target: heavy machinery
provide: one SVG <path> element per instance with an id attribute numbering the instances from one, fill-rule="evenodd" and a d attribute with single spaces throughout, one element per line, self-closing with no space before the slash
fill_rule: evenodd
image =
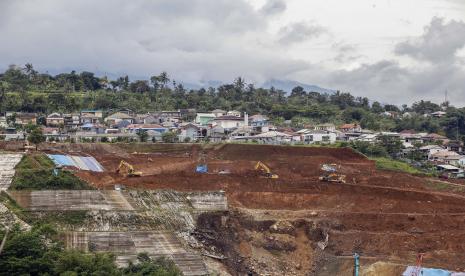
<path id="1" fill-rule="evenodd" d="M 208 173 L 208 166 L 206 162 L 206 155 L 205 153 L 201 153 L 199 156 L 198 166 L 197 164 L 196 169 L 196 173 L 204 174 Z"/>
<path id="2" fill-rule="evenodd" d="M 324 174 L 319 177 L 319 180 L 322 181 L 331 182 L 346 183 L 346 176 L 342 174 L 337 173 L 337 165 L 335 164 L 323 164 L 321 168 L 324 172 Z"/>
<path id="3" fill-rule="evenodd" d="M 120 173 L 122 169 L 126 169 L 126 176 L 131 177 L 140 177 L 142 174 L 142 172 L 136 171 L 135 170 L 133 166 L 127 162 L 123 160 L 121 160 L 119 165 L 117 169 L 116 170 L 117 173 Z"/>
<path id="4" fill-rule="evenodd" d="M 258 161 L 255 166 L 255 170 L 259 170 L 264 173 L 264 176 L 268 178 L 276 179 L 280 177 L 276 174 L 272 173 L 269 167 L 260 161 Z"/>

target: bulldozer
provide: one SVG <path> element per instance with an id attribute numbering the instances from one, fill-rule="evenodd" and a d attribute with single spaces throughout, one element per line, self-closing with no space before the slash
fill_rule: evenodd
<path id="1" fill-rule="evenodd" d="M 126 170 L 126 176 L 131 177 L 138 177 L 142 176 L 142 172 L 136 171 L 135 170 L 133 166 L 127 162 L 123 160 L 121 160 L 119 165 L 117 169 L 116 170 L 117 174 L 118 172 L 119 174 L 124 167 Z"/>
<path id="2" fill-rule="evenodd" d="M 337 173 L 337 165 L 335 164 L 323 164 L 321 168 L 324 172 L 324 174 L 319 177 L 320 182 L 321 181 L 332 182 L 342 183 L 346 183 L 346 175 L 341 174 Z"/>
<path id="3" fill-rule="evenodd" d="M 259 170 L 264 173 L 264 176 L 268 178 L 274 179 L 278 179 L 280 177 L 276 174 L 272 173 L 269 167 L 260 161 L 258 161 L 255 166 L 255 170 Z"/>

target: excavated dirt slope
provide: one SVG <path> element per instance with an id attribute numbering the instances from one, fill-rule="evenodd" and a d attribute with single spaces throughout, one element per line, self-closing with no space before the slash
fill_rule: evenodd
<path id="1" fill-rule="evenodd" d="M 447 191 L 433 179 L 394 172 L 378 171 L 372 161 L 348 149 L 270 146 L 228 144 L 207 146 L 153 145 L 132 147 L 87 145 L 49 146 L 48 150 L 52 152 L 78 152 L 94 156 L 107 170 L 103 173 L 76 171 L 78 176 L 100 188 L 112 189 L 114 184 L 125 184 L 128 188 L 143 189 L 171 189 L 183 191 L 203 191 L 222 190 L 226 193 L 230 207 L 229 212 L 209 213 L 200 216 L 194 236 L 219 259 L 234 276 L 244 273 L 276 275 L 352 275 L 352 255 L 355 251 L 361 255 L 362 275 L 391 275 L 392 271 L 401 271 L 407 265 L 414 265 L 417 252 L 425 253 L 424 265 L 458 271 L 465 271 L 465 188 L 459 185 Z M 321 172 L 320 167 L 323 163 L 334 163 L 340 166 L 340 172 L 347 175 L 347 184 L 322 182 L 317 179 Z M 125 160 L 143 173 L 143 177 L 131 178 L 115 173 L 120 160 Z M 266 163 L 280 179 L 267 179 L 253 169 L 257 160 Z M 209 168 L 209 174 L 195 174 L 195 166 L 204 160 Z"/>

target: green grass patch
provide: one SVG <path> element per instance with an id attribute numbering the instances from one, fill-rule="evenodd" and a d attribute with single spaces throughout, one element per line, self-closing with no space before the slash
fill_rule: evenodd
<path id="1" fill-rule="evenodd" d="M 465 186 L 463 186 L 446 182 L 442 181 L 438 181 L 428 180 L 425 184 L 426 187 L 433 190 L 439 191 L 458 192 L 465 192 Z"/>
<path id="2" fill-rule="evenodd" d="M 164 153 L 173 153 L 190 152 L 192 149 L 192 144 L 171 143 L 167 144 L 163 143 L 118 143 L 114 145 L 119 148 L 130 153 L 134 152 L 141 153 L 151 153 L 155 152 Z"/>
<path id="3" fill-rule="evenodd" d="M 71 190 L 94 189 L 84 181 L 75 176 L 72 172 L 64 170 L 57 170 L 55 175 L 53 162 L 44 154 L 33 154 L 31 155 L 25 155 L 21 161 L 16 167 L 16 172 L 10 187 L 13 190 L 55 190 L 64 189 Z"/>
<path id="4" fill-rule="evenodd" d="M 74 210 L 76 211 L 48 212 L 35 212 L 30 214 L 34 216 L 33 223 L 45 223 L 55 225 L 59 227 L 63 227 L 66 228 L 78 226 L 83 226 L 88 216 L 87 211 L 83 210 Z"/>
<path id="5" fill-rule="evenodd" d="M 378 157 L 374 158 L 373 157 L 369 159 L 374 161 L 376 162 L 376 166 L 378 169 L 385 170 L 395 171 L 418 175 L 422 175 L 425 174 L 421 171 L 404 162 L 391 159 L 382 157 Z"/>
<path id="6" fill-rule="evenodd" d="M 48 169 L 52 169 L 54 168 L 54 164 L 46 155 L 42 154 L 33 154 L 29 155 L 25 155 L 20 162 L 16 167 L 17 170 L 21 170 Z"/>
<path id="7" fill-rule="evenodd" d="M 27 223 L 31 225 L 49 224 L 54 225 L 65 228 L 71 227 L 82 226 L 87 218 L 87 211 L 83 210 L 72 211 L 52 212 L 39 212 L 29 211 L 22 208 L 14 199 L 9 196 L 6 192 L 2 191 L 0 194 L 0 202 L 4 205 L 13 213 L 20 219 Z"/>
<path id="8" fill-rule="evenodd" d="M 20 219 L 26 222 L 30 222 L 31 218 L 28 212 L 19 205 L 18 205 L 16 201 L 12 198 L 4 191 L 3 191 L 1 192 L 0 193 L 0 202 L 4 205 L 13 213 Z"/>

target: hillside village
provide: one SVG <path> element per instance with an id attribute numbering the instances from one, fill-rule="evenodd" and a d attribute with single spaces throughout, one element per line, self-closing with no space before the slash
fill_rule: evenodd
<path id="1" fill-rule="evenodd" d="M 464 178 L 465 158 L 462 142 L 434 133 L 421 133 L 410 130 L 395 132 L 374 131 L 362 128 L 358 123 L 337 125 L 330 123 L 306 125 L 302 128 L 291 127 L 290 120 L 279 126 L 275 126 L 267 116 L 259 114 L 250 115 L 236 110 L 228 111 L 217 109 L 207 112 L 198 112 L 194 109 L 182 109 L 170 111 L 161 111 L 138 114 L 128 109 L 110 112 L 99 110 L 83 110 L 78 113 L 52 113 L 45 116 L 34 113 L 23 113 L 7 112 L 0 117 L 0 139 L 8 141 L 17 140 L 26 140 L 27 130 L 34 126 L 40 126 L 47 142 L 69 142 L 73 143 L 98 142 L 108 143 L 121 142 L 174 142 L 195 143 L 199 142 L 226 143 L 250 143 L 280 145 L 357 145 L 357 143 L 375 145 L 382 141 L 399 144 L 389 151 L 390 157 L 403 160 L 414 166 L 446 178 Z M 380 116 L 408 118 L 412 114 L 384 111 Z M 440 111 L 423 115 L 438 118 L 446 115 L 446 112 Z M 369 155 L 377 155 L 370 152 L 363 152 Z"/>

